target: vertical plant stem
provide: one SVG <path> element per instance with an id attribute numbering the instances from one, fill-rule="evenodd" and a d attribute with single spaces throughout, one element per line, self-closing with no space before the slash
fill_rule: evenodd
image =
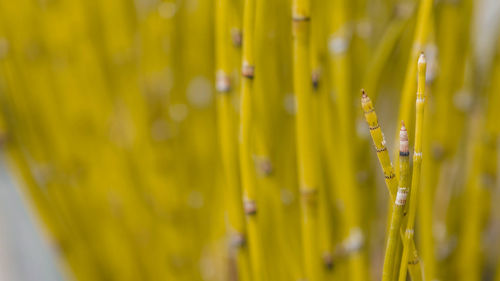
<path id="1" fill-rule="evenodd" d="M 325 27 L 327 10 L 324 9 L 321 2 L 317 1 L 312 3 L 311 36 L 311 81 L 313 89 L 313 99 L 314 129 L 316 145 L 329 151 L 327 147 L 334 145 L 331 137 L 333 129 L 331 126 L 330 116 L 331 101 L 328 94 L 328 88 L 325 80 L 326 62 L 325 60 L 327 51 L 326 46 L 326 32 Z M 333 177 L 327 178 L 327 166 L 331 165 L 334 157 L 330 160 L 328 153 L 324 156 L 319 158 L 321 165 L 318 190 L 318 210 L 319 224 L 318 228 L 319 232 L 319 250 L 323 260 L 323 271 L 325 271 L 325 279 L 332 273 L 333 265 L 333 259 L 332 255 L 333 245 L 333 237 L 332 228 L 334 223 L 331 216 L 331 207 L 330 194 L 333 181 L 328 181 Z"/>
<path id="2" fill-rule="evenodd" d="M 460 240 L 458 261 L 459 271 L 458 280 L 476 281 L 481 279 L 481 220 L 482 206 L 486 203 L 483 199 L 481 194 L 484 190 L 483 181 L 481 178 L 481 172 L 485 154 L 484 148 L 482 144 L 482 140 L 481 127 L 484 127 L 481 110 L 477 107 L 471 117 L 469 132 L 469 136 L 470 142 L 467 154 L 470 162 L 468 169 L 468 174 L 466 179 L 463 202 L 467 209 L 463 211 L 462 220 L 462 227 Z"/>
<path id="3" fill-rule="evenodd" d="M 243 205 L 246 216 L 250 261 L 252 271 L 252 275 L 255 280 L 264 280 L 264 268 L 261 250 L 260 234 L 258 220 L 256 191 L 255 172 L 252 157 L 251 144 L 252 102 L 252 98 L 254 90 L 253 84 L 254 72 L 254 38 L 255 16 L 256 0 L 245 0 L 244 4 L 242 64 L 242 87 L 241 98 L 240 121 L 240 142 L 239 146 L 241 175 L 243 195 Z"/>
<path id="4" fill-rule="evenodd" d="M 403 246 L 404 245 L 399 274 L 399 281 L 406 281 L 407 269 L 410 253 L 410 244 L 414 236 L 414 228 L 418 199 L 418 190 L 420 183 L 420 177 L 422 157 L 422 143 L 423 119 L 425 100 L 424 91 L 425 93 L 426 62 L 423 53 L 419 56 L 418 65 L 418 81 L 416 105 L 416 114 L 415 137 L 413 161 L 412 181 L 411 186 L 408 216 Z"/>
<path id="5" fill-rule="evenodd" d="M 292 9 L 293 25 L 293 49 L 294 89 L 296 97 L 297 107 L 296 131 L 297 137 L 299 180 L 301 199 L 303 249 L 306 279 L 311 280 L 321 280 L 321 261 L 319 253 L 317 236 L 318 226 L 318 206 L 317 197 L 319 181 L 317 148 L 314 141 L 314 136 L 313 127 L 311 123 L 313 115 L 312 108 L 312 92 L 310 62 L 310 4 L 309 0 L 294 0 Z"/>
<path id="6" fill-rule="evenodd" d="M 382 280 L 387 281 L 394 280 L 393 271 L 395 260 L 398 258 L 396 248 L 400 242 L 400 238 L 399 234 L 408 192 L 409 176 L 409 159 L 408 138 L 408 134 L 403 122 L 402 123 L 400 134 L 400 151 L 399 149 L 400 156 L 399 160 L 400 166 L 400 175 L 398 191 L 394 202 L 389 231 L 386 243 L 387 243 L 384 261 Z"/>
<path id="7" fill-rule="evenodd" d="M 422 262 L 424 266 L 425 280 L 436 280 L 436 263 L 433 230 L 433 226 L 435 219 L 433 215 L 434 203 L 434 195 L 436 188 L 439 173 L 441 166 L 436 157 L 436 153 L 433 153 L 432 148 L 433 141 L 432 137 L 433 129 L 432 123 L 436 116 L 433 116 L 430 109 L 424 117 L 425 137 L 422 147 L 424 155 L 429 155 L 422 167 L 422 186 L 420 190 L 418 205 L 418 209 L 419 243 L 421 251 Z"/>
<path id="8" fill-rule="evenodd" d="M 245 243 L 246 237 L 245 220 L 242 206 L 240 184 L 236 132 L 235 128 L 236 114 L 231 100 L 234 92 L 229 74 L 233 66 L 230 49 L 234 47 L 231 39 L 229 26 L 230 4 L 228 0 L 218 0 L 216 14 L 216 55 L 217 61 L 216 66 L 217 70 L 216 75 L 216 87 L 218 92 L 217 101 L 217 108 L 219 128 L 219 134 L 220 150 L 225 181 L 225 201 L 229 222 L 230 250 L 236 254 L 236 259 L 238 275 L 238 279 L 243 281 L 250 280 L 250 273 L 248 251 Z"/>

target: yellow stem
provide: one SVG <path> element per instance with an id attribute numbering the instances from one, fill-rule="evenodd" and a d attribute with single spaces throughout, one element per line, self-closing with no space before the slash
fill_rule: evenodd
<path id="1" fill-rule="evenodd" d="M 292 9 L 293 31 L 293 65 L 294 89 L 297 105 L 296 131 L 298 156 L 299 183 L 301 195 L 301 208 L 302 216 L 301 223 L 302 227 L 303 249 L 306 279 L 310 280 L 322 280 L 321 257 L 319 253 L 318 234 L 318 198 L 319 172 L 317 148 L 315 144 L 313 127 L 311 124 L 313 113 L 310 55 L 310 4 L 309 0 L 294 0 Z"/>
<path id="2" fill-rule="evenodd" d="M 398 191 L 394 202 L 389 231 L 388 234 L 386 250 L 384 261 L 382 280 L 387 281 L 393 280 L 395 279 L 393 275 L 395 260 L 398 258 L 396 249 L 398 244 L 400 243 L 399 234 L 408 192 L 409 174 L 409 161 L 408 138 L 407 131 L 403 122 L 400 133 L 400 147 L 399 152 L 400 156 L 399 160 L 400 164 L 400 175 Z"/>
<path id="3" fill-rule="evenodd" d="M 416 105 L 416 114 L 415 137 L 413 161 L 412 181 L 411 185 L 410 198 L 408 217 L 405 234 L 403 254 L 401 261 L 399 276 L 399 281 L 406 281 L 407 268 L 410 254 L 410 244 L 414 236 L 414 226 L 418 200 L 417 196 L 420 183 L 420 177 L 422 157 L 422 143 L 423 123 L 423 119 L 425 100 L 424 91 L 425 93 L 426 62 L 423 53 L 419 56 L 418 65 L 418 81 Z"/>
<path id="4" fill-rule="evenodd" d="M 219 130 L 220 150 L 225 181 L 225 199 L 229 223 L 230 245 L 236 253 L 236 260 L 239 280 L 250 280 L 250 273 L 248 251 L 245 244 L 246 236 L 245 221 L 241 197 L 238 158 L 235 124 L 236 114 L 231 99 L 234 93 L 234 88 L 229 74 L 232 68 L 232 62 L 230 48 L 234 47 L 231 36 L 229 27 L 230 5 L 229 0 L 218 0 L 216 14 L 216 37 L 217 59 L 217 69 L 216 82 L 218 94 L 217 99 L 217 107 Z"/>

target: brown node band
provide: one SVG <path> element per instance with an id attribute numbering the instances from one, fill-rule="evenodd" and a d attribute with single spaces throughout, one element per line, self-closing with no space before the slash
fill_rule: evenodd
<path id="1" fill-rule="evenodd" d="M 252 65 L 248 65 L 244 64 L 242 67 L 242 76 L 247 78 L 252 79 L 254 78 L 254 66 Z"/>
<path id="2" fill-rule="evenodd" d="M 409 151 L 404 151 L 406 152 L 400 151 L 399 154 L 401 156 L 409 156 Z"/>
<path id="3" fill-rule="evenodd" d="M 379 153 L 385 151 L 387 151 L 387 147 L 384 146 L 383 148 L 379 149 L 376 148 L 376 152 Z"/>
<path id="4" fill-rule="evenodd" d="M 266 177 L 272 175 L 273 171 L 273 165 L 271 161 L 268 157 L 264 156 L 254 156 L 254 162 L 256 170 L 258 175 L 262 177 Z"/>
<path id="5" fill-rule="evenodd" d="M 318 90 L 319 85 L 320 75 L 318 71 L 314 71 L 312 74 L 311 78 L 312 82 L 313 89 L 316 91 Z"/>
<path id="6" fill-rule="evenodd" d="M 298 15 L 294 15 L 292 18 L 293 21 L 296 22 L 306 21 L 310 21 L 310 17 L 308 16 Z"/>
<path id="7" fill-rule="evenodd" d="M 230 239 L 230 243 L 231 247 L 237 248 L 242 247 L 246 244 L 246 239 L 244 235 L 240 233 L 236 233 L 232 235 Z"/>
<path id="8" fill-rule="evenodd" d="M 242 43 L 242 33 L 240 29 L 234 28 L 231 31 L 231 38 L 234 46 L 237 47 L 241 47 Z"/>
<path id="9" fill-rule="evenodd" d="M 302 199 L 310 203 L 315 202 L 315 200 L 317 195 L 317 191 L 316 189 L 308 188 L 303 188 L 305 187 L 301 188 L 300 192 L 302 196 Z"/>
<path id="10" fill-rule="evenodd" d="M 411 265 L 415 265 L 419 263 L 421 261 L 417 258 L 409 261 L 408 260 L 408 264 Z"/>
<path id="11" fill-rule="evenodd" d="M 373 108 L 369 109 L 368 111 L 364 111 L 364 114 L 368 114 L 373 112 L 376 110 Z"/>
<path id="12" fill-rule="evenodd" d="M 371 125 L 369 128 L 371 130 L 375 130 L 381 127 L 379 126 L 381 125 L 376 124 L 378 125 L 372 127 Z"/>
<path id="13" fill-rule="evenodd" d="M 327 252 L 326 251 L 323 255 L 323 263 L 326 269 L 329 270 L 333 269 L 333 257 L 331 253 Z"/>
<path id="14" fill-rule="evenodd" d="M 225 75 L 218 75 L 216 78 L 216 88 L 219 93 L 226 93 L 230 92 L 231 88 L 231 84 L 229 76 Z"/>
<path id="15" fill-rule="evenodd" d="M 253 200 L 245 200 L 244 203 L 244 208 L 245 214 L 249 216 L 254 215 L 256 215 L 257 211 L 257 206 L 255 201 Z"/>

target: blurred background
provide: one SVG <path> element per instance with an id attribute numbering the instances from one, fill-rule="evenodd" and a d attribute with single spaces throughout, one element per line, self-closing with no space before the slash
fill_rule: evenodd
<path id="1" fill-rule="evenodd" d="M 236 212 L 242 212 L 240 203 L 228 203 L 242 191 L 230 191 L 231 178 L 224 162 L 224 119 L 234 120 L 229 138 L 237 141 L 238 124 L 241 50 L 218 49 L 218 0 L 110 0 L 104 1 L 32 0 L 0 1 L 0 123 L 2 146 L 0 157 L 0 281 L 91 280 L 234 280 L 241 279 L 241 265 L 234 245 L 243 224 Z M 299 280 L 302 276 L 299 198 L 294 135 L 295 103 L 292 84 L 292 57 L 291 0 L 272 0 L 257 7 L 255 28 L 257 65 L 255 83 L 253 154 L 260 199 L 266 262 L 271 280 Z M 388 196 L 359 104 L 358 89 L 365 86 L 373 99 L 391 150 L 394 146 L 399 99 L 416 24 L 419 1 L 358 0 L 346 5 L 350 11 L 347 21 L 357 26 L 349 50 L 352 66 L 352 118 L 359 145 L 353 151 L 359 168 L 353 174 L 360 186 L 371 187 L 362 198 L 375 198 L 372 203 L 363 205 L 361 228 L 365 231 L 370 280 L 378 280 L 383 260 L 383 246 Z M 443 178 L 457 176 L 457 187 L 468 181 L 456 175 L 467 174 L 469 160 L 457 151 L 468 151 L 470 128 L 479 124 L 473 110 L 463 109 L 478 100 L 489 106 L 481 97 L 500 93 L 490 87 L 500 76 L 496 72 L 499 50 L 500 2 L 496 0 L 438 0 L 433 2 L 432 26 L 424 47 L 428 60 L 428 80 L 436 79 L 435 97 L 439 91 L 452 93 L 458 117 L 441 118 L 439 106 L 432 111 L 437 124 L 448 124 L 455 139 L 447 157 L 450 163 L 458 163 L 456 168 L 436 166 L 436 186 L 442 186 Z M 495 171 L 495 189 L 483 202 L 489 201 L 479 237 L 480 253 L 472 252 L 479 265 L 466 274 L 461 274 L 462 256 L 471 252 L 458 250 L 454 259 L 454 246 L 465 234 L 457 221 L 461 215 L 449 222 L 445 217 L 448 210 L 467 210 L 468 202 L 454 203 L 454 192 L 460 188 L 436 189 L 436 221 L 433 226 L 438 269 L 431 280 L 500 280 L 500 274 L 495 274 L 499 250 L 500 218 L 495 201 L 499 194 Z M 327 53 L 338 47 L 331 37 L 343 23 L 329 23 L 334 14 L 320 9 L 320 4 L 313 5 L 312 13 L 322 20 L 312 23 L 312 36 L 318 36 L 318 66 L 325 62 L 320 82 L 336 107 L 335 75 L 329 76 L 329 69 L 334 72 L 336 61 L 330 62 Z M 342 199 L 329 199 L 326 223 L 318 234 L 322 249 L 332 260 L 345 237 L 337 225 L 344 224 Z M 234 90 L 229 102 L 235 111 L 226 116 L 220 110 L 224 105 L 216 76 L 220 67 L 218 60 L 226 51 L 229 55 L 229 74 Z M 230 1 L 236 8 L 227 18 L 226 32 L 235 46 L 240 43 L 244 1 Z M 322 160 L 326 189 L 339 184 L 334 158 Z M 343 262 L 340 256 L 336 273 L 325 273 L 325 280 L 343 280 Z M 373 78 L 362 69 L 384 56 L 382 67 L 367 67 L 378 72 Z M 442 69 L 455 69 L 446 79 L 448 84 L 439 82 Z M 443 63 L 440 55 L 447 50 L 451 54 Z M 443 67 L 455 58 L 461 62 Z M 490 155 L 491 161 L 498 161 L 498 155 Z M 320 154 L 328 154 L 321 143 Z M 494 114 L 487 120 L 498 122 Z"/>

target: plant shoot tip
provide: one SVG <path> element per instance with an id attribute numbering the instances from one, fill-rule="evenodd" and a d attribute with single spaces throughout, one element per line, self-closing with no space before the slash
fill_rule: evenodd
<path id="1" fill-rule="evenodd" d="M 418 62 L 419 66 L 421 64 L 425 64 L 426 62 L 425 56 L 423 52 L 422 51 L 419 57 Z"/>

